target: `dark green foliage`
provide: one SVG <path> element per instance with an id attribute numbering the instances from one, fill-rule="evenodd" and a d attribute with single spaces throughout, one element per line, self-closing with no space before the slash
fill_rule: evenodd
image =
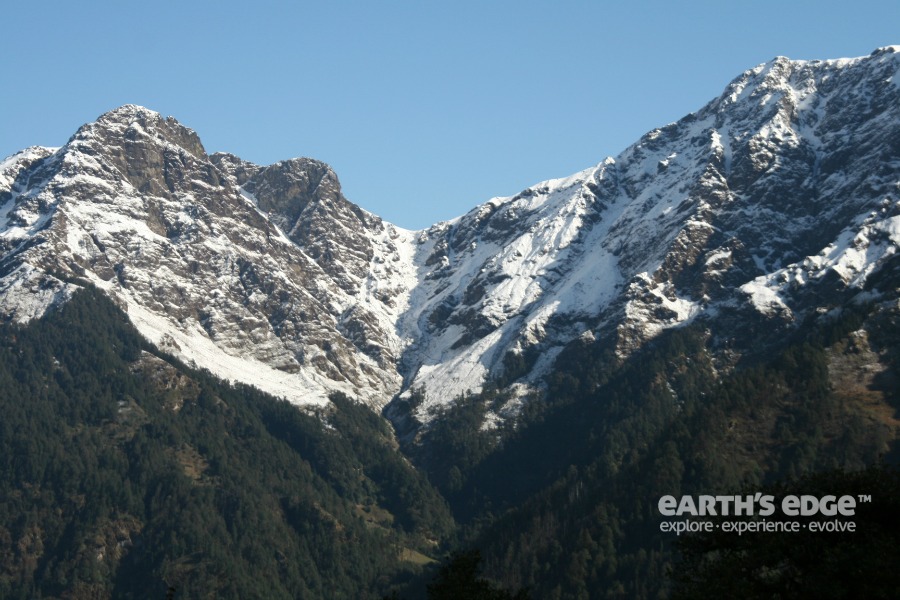
<path id="1" fill-rule="evenodd" d="M 499 433 L 482 428 L 487 411 L 488 400 L 482 395 L 471 394 L 459 398 L 436 415 L 430 428 L 423 433 L 420 447 L 421 451 L 417 457 L 418 463 L 423 466 L 434 484 L 451 499 L 464 485 L 463 474 L 471 472 L 479 463 L 496 448 Z"/>
<path id="2" fill-rule="evenodd" d="M 661 495 L 733 493 L 823 469 L 860 469 L 895 449 L 895 431 L 864 412 L 849 393 L 833 389 L 829 372 L 836 350 L 864 323 L 883 363 L 875 383 L 888 401 L 897 403 L 900 327 L 895 314 L 872 316 L 870 307 L 847 310 L 836 320 L 808 323 L 776 352 L 742 362 L 733 372 L 717 372 L 710 357 L 710 334 L 697 326 L 668 331 L 624 362 L 605 344 L 576 343 L 564 351 L 545 396 L 528 404 L 518 420 L 496 429 L 482 427 L 486 415 L 507 400 L 495 387 L 457 399 L 412 443 L 416 394 L 391 406 L 408 454 L 429 477 L 411 469 L 382 417 L 340 395 L 329 408 L 312 415 L 246 386 L 227 384 L 187 368 L 143 343 L 119 310 L 98 293 L 88 289 L 55 313 L 26 327 L 3 325 L 0 339 L 0 597 L 163 597 L 174 587 L 176 597 L 263 598 L 375 598 L 417 570 L 400 560 L 401 552 L 417 560 L 456 539 L 452 512 L 464 525 L 458 544 L 481 549 L 481 555 L 459 554 L 439 571 L 429 590 L 432 598 L 469 585 L 468 597 L 515 598 L 504 590 L 528 589 L 539 598 L 664 597 L 669 594 L 674 536 L 660 532 L 656 503 Z M 827 555 L 833 570 L 864 551 L 851 545 Z M 511 378 L 528 365 L 511 357 L 507 366 Z M 699 552 L 701 565 L 731 568 Z M 789 555 L 803 569 L 802 557 Z"/>
<path id="3" fill-rule="evenodd" d="M 481 556 L 477 549 L 453 552 L 434 574 L 429 583 L 414 595 L 418 598 L 425 597 L 429 600 L 529 600 L 530 596 L 527 590 L 519 590 L 514 593 L 481 576 L 480 570 Z M 401 600 L 402 596 L 395 591 L 389 596 L 384 596 L 382 600 Z"/>
<path id="4" fill-rule="evenodd" d="M 438 540 L 445 539 L 452 531 L 455 525 L 451 517 L 446 502 L 425 477 L 411 476 L 410 467 L 392 440 L 388 423 L 367 407 L 354 403 L 342 395 L 334 395 L 331 400 L 337 409 L 331 417 L 331 422 L 343 435 L 358 457 L 365 457 L 367 461 L 363 468 L 369 480 L 377 483 L 375 494 L 380 504 L 395 516 L 395 522 L 405 531 L 422 533 L 431 539 Z M 372 436 L 371 431 L 381 432 L 381 436 Z"/>
<path id="5" fill-rule="evenodd" d="M 527 600 L 530 596 L 523 590 L 514 594 L 497 586 L 479 575 L 479 568 L 481 559 L 479 551 L 458 552 L 451 556 L 448 561 L 440 570 L 427 588 L 427 596 L 429 600 Z"/>
<path id="6" fill-rule="evenodd" d="M 229 386 L 204 373 L 191 372 L 170 358 L 159 359 L 130 326 L 123 314 L 97 291 L 80 292 L 58 312 L 25 327 L 2 326 L 0 342 L 0 597 L 164 598 L 171 586 L 177 597 L 256 598 L 373 598 L 401 568 L 400 554 L 403 547 L 428 549 L 432 538 L 446 536 L 453 525 L 444 501 L 392 448 L 393 440 L 384 422 L 369 409 L 337 397 L 332 411 L 314 416 L 245 386 Z"/>
<path id="7" fill-rule="evenodd" d="M 884 599 L 900 597 L 900 492 L 900 470 L 878 466 L 860 472 L 826 471 L 803 477 L 796 481 L 771 487 L 763 491 L 776 497 L 776 507 L 786 495 L 838 496 L 870 496 L 872 502 L 858 503 L 853 517 L 785 517 L 779 509 L 768 521 L 800 521 L 804 526 L 797 532 L 760 532 L 741 535 L 716 529 L 708 533 L 689 534 L 679 540 L 680 558 L 673 570 L 675 581 L 674 599 L 695 599 L 733 597 L 749 598 L 813 598 L 818 599 L 859 598 Z M 832 520 L 855 524 L 855 531 L 812 532 L 806 526 L 810 521 L 822 522 Z M 710 520 L 719 524 L 725 518 L 719 517 Z"/>
<path id="8" fill-rule="evenodd" d="M 486 575 L 511 589 L 528 587 L 540 598 L 666 597 L 671 589 L 667 574 L 673 558 L 673 534 L 662 533 L 656 503 L 661 495 L 734 493 L 747 485 L 754 490 L 768 482 L 829 468 L 859 469 L 889 452 L 895 438 L 886 426 L 874 422 L 830 387 L 828 346 L 846 338 L 870 316 L 867 307 L 847 311 L 837 320 L 808 323 L 777 352 L 753 358 L 725 375 L 713 369 L 707 332 L 695 326 L 669 331 L 622 363 L 606 345 L 577 343 L 564 352 L 544 400 L 533 405 L 513 428 L 487 433 L 478 426 L 491 400 L 473 395 L 457 402 L 423 438 L 422 454 L 414 454 L 451 501 L 455 514 L 466 526 L 468 543 L 482 550 Z M 899 327 L 885 323 L 873 337 L 889 356 Z M 897 372 L 896 360 L 889 360 L 883 378 Z M 453 480 L 449 475 L 455 466 L 460 473 Z"/>

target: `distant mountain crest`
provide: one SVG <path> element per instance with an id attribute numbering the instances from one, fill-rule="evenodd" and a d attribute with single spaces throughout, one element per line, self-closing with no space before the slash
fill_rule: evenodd
<path id="1" fill-rule="evenodd" d="M 394 226 L 348 202 L 331 167 L 306 157 L 260 167 L 224 152 L 208 156 L 196 132 L 141 106 L 125 105 L 82 127 L 62 149 L 28 149 L 0 163 L 0 310 L 11 319 L 28 320 L 64 300 L 81 281 L 97 285 L 126 307 L 143 335 L 199 366 L 302 403 L 319 403 L 336 389 L 380 408 L 398 393 L 421 388 L 426 395 L 415 416 L 430 420 L 430 410 L 490 381 L 509 385 L 514 397 L 496 416 L 514 414 L 521 396 L 539 387 L 561 351 L 570 344 L 605 339 L 622 359 L 665 329 L 696 321 L 710 328 L 712 352 L 728 344 L 727 358 L 758 350 L 802 319 L 828 313 L 852 301 L 896 302 L 900 233 L 900 47 L 888 45 L 863 58 L 821 61 L 774 60 L 742 73 L 710 104 L 676 122 L 650 132 L 620 154 L 570 177 L 542 182 L 510 198 L 495 198 L 460 217 L 414 233 Z"/>

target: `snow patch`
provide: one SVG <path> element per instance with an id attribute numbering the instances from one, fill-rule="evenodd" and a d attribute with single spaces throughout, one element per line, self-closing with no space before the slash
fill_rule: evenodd
<path id="1" fill-rule="evenodd" d="M 162 349 L 176 355 L 190 365 L 207 370 L 224 381 L 241 382 L 254 386 L 265 392 L 302 406 L 323 406 L 328 404 L 328 386 L 304 373 L 287 373 L 246 355 L 236 355 L 228 353 L 219 346 L 197 324 L 180 329 L 168 319 L 146 309 L 130 300 L 127 312 L 132 322 L 144 337 Z"/>
<path id="2" fill-rule="evenodd" d="M 748 296 L 751 303 L 759 312 L 767 316 L 786 315 L 792 315 L 791 311 L 779 293 L 776 287 L 770 284 L 771 276 L 761 276 L 741 286 L 740 290 Z"/>
<path id="3" fill-rule="evenodd" d="M 40 271 L 29 264 L 22 264 L 11 273 L 0 280 L 0 313 L 7 315 L 16 323 L 24 324 L 32 320 L 42 318 L 49 310 L 66 302 L 79 287 L 72 284 L 65 283 Z"/>

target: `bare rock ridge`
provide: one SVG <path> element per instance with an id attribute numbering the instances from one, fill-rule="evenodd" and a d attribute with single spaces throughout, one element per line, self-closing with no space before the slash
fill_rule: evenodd
<path id="1" fill-rule="evenodd" d="M 417 373 L 413 380 L 429 392 L 420 413 L 482 380 L 497 378 L 514 359 L 527 357 L 525 373 L 517 382 L 525 390 L 541 381 L 561 349 L 578 338 L 613 340 L 622 358 L 666 328 L 694 322 L 708 325 L 715 344 L 730 346 L 727 356 L 761 348 L 807 317 L 839 309 L 846 302 L 872 298 L 896 304 L 897 281 L 888 277 L 876 285 L 873 274 L 896 268 L 900 154 L 897 143 L 900 132 L 900 55 L 891 47 L 859 59 L 806 62 L 779 58 L 741 74 L 711 103 L 677 122 L 650 132 L 618 156 L 568 178 L 543 182 L 511 198 L 494 199 L 452 222 L 435 226 L 422 235 L 433 241 L 418 263 L 424 266 L 410 305 L 421 308 L 417 340 L 406 357 Z"/>
<path id="2" fill-rule="evenodd" d="M 510 198 L 495 198 L 456 219 L 414 232 L 395 227 L 346 200 L 331 167 L 306 157 L 260 167 L 224 152 L 208 156 L 196 132 L 137 105 L 121 107 L 84 126 L 60 149 L 31 148 L 0 162 L 0 313 L 20 322 L 39 317 L 88 280 L 123 304 L 144 336 L 199 366 L 301 403 L 323 403 L 331 391 L 343 391 L 378 408 L 412 388 L 425 391 L 415 417 L 428 422 L 433 408 L 495 380 L 516 393 L 495 416 L 514 414 L 523 396 L 538 388 L 562 349 L 575 341 L 609 340 L 622 359 L 667 328 L 695 322 L 709 327 L 712 351 L 720 351 L 723 369 L 734 356 L 757 349 L 806 318 L 823 318 L 851 302 L 875 302 L 881 311 L 898 311 L 900 217 L 900 47 L 886 47 L 862 58 L 821 61 L 776 59 L 740 74 L 714 101 L 677 122 L 650 132 L 616 157 L 566 178 L 542 182 Z"/>
<path id="3" fill-rule="evenodd" d="M 102 288 L 127 307 L 132 319 L 149 339 L 224 377 L 252 382 L 298 402 L 323 402 L 329 390 L 343 390 L 377 404 L 386 389 L 399 386 L 392 358 L 390 332 L 372 325 L 382 318 L 368 311 L 359 285 L 365 282 L 378 240 L 366 240 L 366 247 L 347 241 L 347 257 L 329 272 L 325 268 L 335 257 L 325 257 L 314 225 L 326 215 L 345 211 L 373 228 L 369 233 L 374 239 L 392 229 L 347 203 L 331 170 L 315 161 L 290 161 L 266 168 L 223 169 L 214 164 L 193 131 L 142 107 L 126 106 L 110 112 L 80 130 L 59 150 L 29 150 L 3 162 L 5 229 L 3 233 L 4 312 L 14 319 L 28 320 L 68 296 L 82 278 Z M 270 213 L 259 207 L 252 193 L 237 184 L 238 174 L 256 175 L 244 182 L 249 189 L 260 188 Z M 291 192 L 298 172 L 302 177 L 320 176 L 316 188 Z M 373 336 L 357 340 L 341 331 L 365 331 Z M 288 238 L 282 225 L 296 239 L 307 243 L 306 248 Z"/>

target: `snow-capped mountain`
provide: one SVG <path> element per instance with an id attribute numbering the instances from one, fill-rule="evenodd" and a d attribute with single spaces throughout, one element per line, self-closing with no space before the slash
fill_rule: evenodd
<path id="1" fill-rule="evenodd" d="M 406 376 L 429 392 L 423 410 L 503 372 L 506 356 L 529 358 L 525 382 L 539 382 L 563 346 L 580 336 L 613 338 L 622 357 L 664 329 L 700 319 L 710 321 L 713 333 L 734 352 L 743 351 L 814 313 L 830 310 L 855 297 L 897 299 L 897 277 L 875 284 L 874 274 L 896 268 L 900 227 L 900 49 L 894 46 L 855 60 L 795 62 L 781 57 L 741 74 L 716 100 L 678 122 L 650 132 L 618 156 L 570 177 L 541 183 L 511 198 L 495 198 L 461 218 L 420 233 L 419 281 L 404 319 L 417 318 L 419 336 L 405 357 L 416 377 Z"/>
<path id="2" fill-rule="evenodd" d="M 618 156 L 566 178 L 543 182 L 509 198 L 495 198 L 459 218 L 415 233 L 394 226 L 346 201 L 332 169 L 312 159 L 295 159 L 262 168 L 229 154 L 207 155 L 195 132 L 136 105 L 122 107 L 81 128 L 62 149 L 31 148 L 0 163 L 0 310 L 15 320 L 35 319 L 89 280 L 119 301 L 146 337 L 196 365 L 301 403 L 322 402 L 330 391 L 344 391 L 379 408 L 405 390 L 422 389 L 425 397 L 416 415 L 425 422 L 430 410 L 493 379 L 521 394 L 539 384 L 564 346 L 580 339 L 611 339 L 622 358 L 664 329 L 696 321 L 709 322 L 713 343 L 738 355 L 809 316 L 825 313 L 857 299 L 897 303 L 900 232 L 900 47 L 887 47 L 863 58 L 826 61 L 774 60 L 742 73 L 720 96 L 695 113 L 649 133 Z"/>
<path id="3" fill-rule="evenodd" d="M 225 155 L 208 157 L 194 131 L 141 107 L 124 105 L 82 128 L 59 150 L 30 149 L 3 162 L 2 309 L 15 320 L 28 320 L 66 298 L 82 279 L 95 284 L 120 301 L 143 334 L 159 346 L 226 378 L 247 382 L 300 403 L 323 402 L 330 391 L 342 390 L 378 406 L 401 385 L 394 365 L 402 347 L 392 325 L 403 308 L 402 295 L 409 286 L 403 240 L 410 236 L 347 202 L 341 195 L 335 174 L 324 164 L 302 158 L 261 168 Z"/>

